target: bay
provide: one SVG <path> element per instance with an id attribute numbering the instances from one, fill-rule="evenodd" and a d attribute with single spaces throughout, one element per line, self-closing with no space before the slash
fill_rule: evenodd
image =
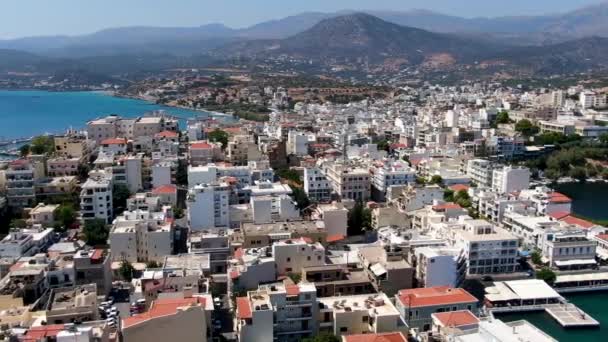
<path id="1" fill-rule="evenodd" d="M 568 183 L 558 184 L 554 189 L 570 197 L 573 201 L 572 206 L 572 211 L 576 214 L 588 218 L 596 220 L 608 220 L 608 183 L 602 182 L 584 182 L 580 183 Z"/>
<path id="2" fill-rule="evenodd" d="M 70 128 L 84 128 L 89 120 L 111 114 L 115 114 L 125 117 L 135 117 L 151 111 L 163 110 L 170 114 L 184 118 L 199 116 L 206 117 L 213 115 L 211 113 L 164 106 L 141 100 L 115 97 L 103 92 L 57 92 L 35 91 L 0 91 L 0 140 L 7 140 L 32 136 L 47 133 L 59 134 Z M 219 116 L 227 121 L 232 117 Z"/>

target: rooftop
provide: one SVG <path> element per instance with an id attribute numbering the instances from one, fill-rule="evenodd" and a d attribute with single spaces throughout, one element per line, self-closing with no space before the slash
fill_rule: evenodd
<path id="1" fill-rule="evenodd" d="M 463 303 L 478 303 L 477 299 L 465 290 L 460 288 L 451 288 L 447 286 L 438 286 L 440 287 L 422 288 L 400 290 L 397 296 L 398 300 L 406 307 L 411 308 Z"/>
<path id="2" fill-rule="evenodd" d="M 343 337 L 343 342 L 406 342 L 407 340 L 405 336 L 400 332 L 391 332 L 389 333 L 366 334 L 348 335 Z"/>

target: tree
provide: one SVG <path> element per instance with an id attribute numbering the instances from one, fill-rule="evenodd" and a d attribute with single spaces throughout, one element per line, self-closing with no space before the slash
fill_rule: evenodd
<path id="1" fill-rule="evenodd" d="M 471 207 L 471 200 L 469 195 L 467 191 L 463 190 L 459 190 L 454 196 L 454 202 L 465 208 Z"/>
<path id="2" fill-rule="evenodd" d="M 175 206 L 172 208 L 174 216 L 177 219 L 183 218 L 184 216 L 184 209 L 183 209 L 179 207 Z"/>
<path id="3" fill-rule="evenodd" d="M 306 338 L 301 341 L 305 342 L 340 342 L 339 338 L 329 333 L 321 333 L 314 336 L 315 337 Z"/>
<path id="4" fill-rule="evenodd" d="M 146 267 L 149 268 L 159 268 L 162 266 L 159 263 L 153 260 L 146 262 Z"/>
<path id="5" fill-rule="evenodd" d="M 33 138 L 30 145 L 30 151 L 34 154 L 50 154 L 54 152 L 54 141 L 53 137 L 49 136 L 38 136 Z"/>
<path id="6" fill-rule="evenodd" d="M 541 271 L 536 272 L 536 278 L 545 281 L 548 285 L 553 285 L 556 279 L 556 275 L 550 268 L 546 267 L 545 267 L 540 270 Z"/>
<path id="7" fill-rule="evenodd" d="M 83 231 L 86 243 L 91 246 L 100 245 L 106 245 L 109 234 L 109 231 L 104 220 L 100 219 L 94 219 L 92 220 L 87 220 L 84 226 Z"/>
<path id="8" fill-rule="evenodd" d="M 209 133 L 208 136 L 209 141 L 214 142 L 218 142 L 222 144 L 222 149 L 225 149 L 227 146 L 229 138 L 229 134 L 228 133 L 224 131 L 219 129 L 215 129 L 215 130 Z"/>
<path id="9" fill-rule="evenodd" d="M 387 152 L 389 152 L 390 147 L 390 143 L 386 140 L 385 141 L 384 139 L 377 142 L 377 148 L 379 151 L 383 150 Z"/>
<path id="10" fill-rule="evenodd" d="M 539 128 L 538 127 L 533 125 L 529 120 L 525 119 L 518 121 L 515 126 L 515 130 L 525 136 L 528 137 L 532 136 L 539 132 Z"/>
<path id="11" fill-rule="evenodd" d="M 302 181 L 300 175 L 296 170 L 288 169 L 281 169 L 276 172 L 276 173 L 278 177 L 282 179 L 286 179 L 299 185 L 302 185 Z"/>
<path id="12" fill-rule="evenodd" d="M 126 185 L 120 184 L 115 184 L 113 188 L 112 196 L 113 198 L 113 208 L 116 209 L 123 209 L 126 207 L 126 203 L 127 199 L 132 195 Z"/>
<path id="13" fill-rule="evenodd" d="M 532 263 L 533 263 L 536 265 L 542 265 L 542 257 L 540 253 L 540 252 L 535 250 L 530 254 Z"/>
<path id="14" fill-rule="evenodd" d="M 62 228 L 66 229 L 72 226 L 76 221 L 77 215 L 72 205 L 66 204 L 61 206 L 57 209 L 56 216 L 56 221 Z"/>
<path id="15" fill-rule="evenodd" d="M 351 236 L 361 235 L 366 230 L 371 229 L 371 210 L 365 207 L 361 201 L 358 201 L 352 209 L 348 213 L 347 221 L 348 231 L 348 235 Z"/>
<path id="16" fill-rule="evenodd" d="M 295 273 L 292 272 L 287 274 L 287 276 L 296 284 L 298 284 L 301 280 L 302 277 L 300 273 Z"/>
<path id="17" fill-rule="evenodd" d="M 443 181 L 442 177 L 438 175 L 435 175 L 431 177 L 430 183 L 433 184 L 441 184 Z"/>
<path id="18" fill-rule="evenodd" d="M 585 179 L 587 175 L 585 167 L 577 166 L 570 169 L 568 175 L 573 178 L 579 180 L 583 180 Z"/>
<path id="19" fill-rule="evenodd" d="M 599 138 L 600 143 L 604 145 L 608 145 L 608 133 L 604 133 L 600 135 Z"/>
<path id="20" fill-rule="evenodd" d="M 19 148 L 20 154 L 21 157 L 25 157 L 29 155 L 30 151 L 30 145 L 28 144 L 24 144 L 26 145 L 23 145 Z"/>
<path id="21" fill-rule="evenodd" d="M 129 282 L 133 279 L 133 275 L 135 271 L 135 269 L 131 263 L 126 260 L 123 260 L 120 265 L 119 269 L 118 270 L 119 275 L 124 279 Z"/>
<path id="22" fill-rule="evenodd" d="M 507 124 L 511 122 L 508 112 L 504 110 L 497 114 L 496 123 L 499 124 Z"/>
<path id="23" fill-rule="evenodd" d="M 11 228 L 26 228 L 27 226 L 26 220 L 25 220 L 21 218 L 16 218 L 11 220 L 10 225 Z"/>
<path id="24" fill-rule="evenodd" d="M 308 207 L 311 203 L 307 195 L 303 189 L 302 188 L 294 187 L 292 191 L 291 197 L 292 197 L 297 204 L 298 209 L 302 210 Z"/>
<path id="25" fill-rule="evenodd" d="M 444 201 L 449 202 L 454 202 L 454 196 L 455 194 L 453 190 L 447 189 L 444 192 Z"/>

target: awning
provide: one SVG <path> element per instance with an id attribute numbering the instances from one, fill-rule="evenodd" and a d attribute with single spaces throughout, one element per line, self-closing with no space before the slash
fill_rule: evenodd
<path id="1" fill-rule="evenodd" d="M 590 265 L 595 264 L 597 263 L 595 259 L 575 259 L 571 260 L 561 260 L 555 261 L 555 263 L 558 267 L 560 266 L 564 266 L 585 265 Z"/>
<path id="2" fill-rule="evenodd" d="M 377 276 L 380 276 L 388 272 L 386 270 L 380 263 L 376 263 L 370 267 L 371 271 Z"/>

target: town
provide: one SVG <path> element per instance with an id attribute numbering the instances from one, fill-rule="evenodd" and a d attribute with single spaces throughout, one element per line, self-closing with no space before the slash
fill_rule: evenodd
<path id="1" fill-rule="evenodd" d="M 19 148 L 19 157 L 3 163 L 0 180 L 3 227 L 9 227 L 0 243 L 0 336 L 9 341 L 323 341 L 556 341 L 527 320 L 501 320 L 504 313 L 547 312 L 561 327 L 597 328 L 600 322 L 568 300 L 564 294 L 608 289 L 608 229 L 602 221 L 583 217 L 573 211 L 573 199 L 554 188 L 561 184 L 603 184 L 608 178 L 608 89 L 583 87 L 522 89 L 491 81 L 457 86 L 423 85 L 416 87 L 297 88 L 279 84 L 259 86 L 215 85 L 213 89 L 200 85 L 200 81 L 149 82 L 128 96 L 149 97 L 175 106 L 202 109 L 231 104 L 232 115 L 208 114 L 185 119 L 160 111 L 130 117 L 106 113 L 60 135 L 39 135 Z"/>

